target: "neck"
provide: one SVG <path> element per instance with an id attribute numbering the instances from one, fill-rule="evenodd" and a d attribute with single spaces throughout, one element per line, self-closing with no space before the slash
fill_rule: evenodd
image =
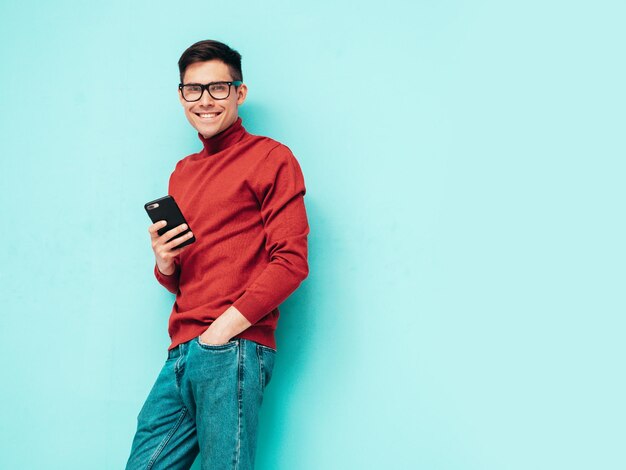
<path id="1" fill-rule="evenodd" d="M 204 146 L 205 151 L 210 155 L 217 153 L 233 145 L 241 140 L 245 136 L 246 132 L 245 128 L 243 127 L 241 117 L 238 117 L 230 126 L 221 132 L 209 138 L 206 138 L 199 133 L 197 133 Z"/>

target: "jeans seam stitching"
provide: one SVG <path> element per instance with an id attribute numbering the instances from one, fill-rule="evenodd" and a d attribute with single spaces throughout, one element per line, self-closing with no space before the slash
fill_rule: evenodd
<path id="1" fill-rule="evenodd" d="M 238 423 L 237 438 L 236 451 L 235 470 L 239 469 L 240 457 L 242 417 L 243 384 L 244 380 L 244 376 L 243 372 L 245 359 L 245 346 L 240 344 L 239 352 L 238 377 Z"/>
<path id="2" fill-rule="evenodd" d="M 200 341 L 199 337 L 195 337 L 196 341 L 199 346 L 205 349 L 210 350 L 225 350 L 230 349 L 237 345 L 237 340 L 232 340 L 220 345 L 211 345 L 203 343 Z"/>
<path id="3" fill-rule="evenodd" d="M 263 348 L 272 352 L 274 353 L 278 352 L 276 350 L 270 347 L 260 344 L 257 345 L 261 348 Z"/>
<path id="4" fill-rule="evenodd" d="M 262 392 L 264 385 L 264 367 L 263 354 L 262 349 L 261 349 L 258 344 L 257 349 L 257 354 L 259 361 L 259 382 Z"/>
<path id="5" fill-rule="evenodd" d="M 180 426 L 187 412 L 186 407 L 181 410 L 180 416 L 174 427 L 170 431 L 157 448 L 151 457 L 148 463 L 147 470 L 150 470 L 154 464 L 164 448 L 170 440 L 174 433 Z"/>
<path id="6" fill-rule="evenodd" d="M 182 374 L 182 368 L 185 366 L 181 366 L 182 360 L 183 362 L 184 352 L 185 352 L 182 346 L 181 344 L 181 346 L 180 355 L 174 366 L 175 383 L 176 387 L 181 395 L 181 399 L 182 398 L 182 394 L 180 388 L 180 381 Z"/>

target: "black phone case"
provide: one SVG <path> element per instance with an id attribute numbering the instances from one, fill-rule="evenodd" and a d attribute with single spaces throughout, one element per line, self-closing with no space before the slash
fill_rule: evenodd
<path id="1" fill-rule="evenodd" d="M 184 223 L 187 223 L 188 229 L 172 238 L 173 239 L 183 236 L 191 230 L 180 209 L 172 196 L 168 195 L 161 198 L 149 202 L 144 205 L 145 209 L 153 223 L 163 220 L 167 222 L 166 226 L 156 231 L 160 235 Z M 188 245 L 196 241 L 195 235 L 189 239 L 173 248 L 178 249 Z"/>

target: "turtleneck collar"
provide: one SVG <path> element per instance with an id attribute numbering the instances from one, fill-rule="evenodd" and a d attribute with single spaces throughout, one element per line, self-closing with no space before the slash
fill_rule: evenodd
<path id="1" fill-rule="evenodd" d="M 205 151 L 208 155 L 212 155 L 226 149 L 243 139 L 247 132 L 243 126 L 241 117 L 238 117 L 236 121 L 223 131 L 207 139 L 198 132 L 198 136 L 203 143 Z"/>

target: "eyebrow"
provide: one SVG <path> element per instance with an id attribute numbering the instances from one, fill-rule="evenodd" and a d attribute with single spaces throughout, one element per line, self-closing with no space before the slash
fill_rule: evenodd
<path id="1" fill-rule="evenodd" d="M 184 83 L 184 85 L 205 85 L 217 83 L 225 83 L 235 81 L 237 80 L 215 80 L 217 81 L 206 82 L 208 83 L 192 82 Z"/>

